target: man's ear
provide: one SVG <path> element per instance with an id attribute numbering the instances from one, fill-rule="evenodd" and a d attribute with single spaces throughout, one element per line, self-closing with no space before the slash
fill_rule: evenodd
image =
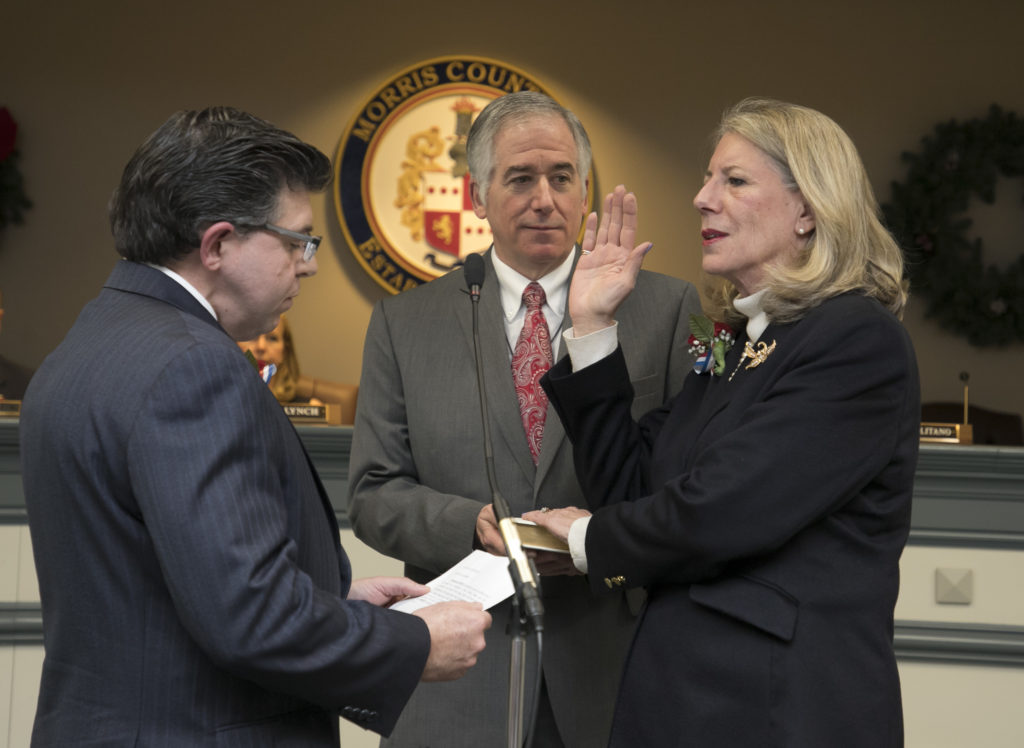
<path id="1" fill-rule="evenodd" d="M 204 267 L 209 270 L 217 270 L 223 262 L 223 245 L 228 238 L 236 236 L 234 227 L 230 222 L 223 221 L 213 224 L 204 231 L 200 239 L 199 256 Z"/>
<path id="2" fill-rule="evenodd" d="M 472 202 L 475 215 L 481 219 L 486 219 L 486 209 L 480 197 L 480 187 L 476 180 L 471 177 L 469 181 L 470 198 Z"/>

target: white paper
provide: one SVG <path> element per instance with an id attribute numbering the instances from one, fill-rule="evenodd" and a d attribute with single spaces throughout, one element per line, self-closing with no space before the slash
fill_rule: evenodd
<path id="1" fill-rule="evenodd" d="M 487 610 L 515 593 L 508 567 L 508 557 L 494 555 L 481 550 L 475 550 L 456 565 L 428 583 L 431 591 L 419 597 L 402 600 L 392 605 L 390 609 L 408 613 L 439 602 L 454 601 L 480 602 Z"/>

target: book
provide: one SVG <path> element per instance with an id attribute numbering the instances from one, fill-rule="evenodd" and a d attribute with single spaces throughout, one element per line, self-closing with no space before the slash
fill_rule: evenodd
<path id="1" fill-rule="evenodd" d="M 564 553 L 570 553 L 567 543 L 554 536 L 547 529 L 527 520 L 520 518 L 512 518 L 513 522 L 516 526 L 519 534 L 521 543 L 524 548 Z"/>

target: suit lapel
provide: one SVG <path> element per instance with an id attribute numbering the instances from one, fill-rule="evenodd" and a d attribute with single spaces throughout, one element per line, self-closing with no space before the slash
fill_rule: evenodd
<path id="1" fill-rule="evenodd" d="M 544 435 L 537 467 L 535 490 L 535 497 L 556 461 L 556 457 L 567 440 L 563 425 L 553 406 L 549 405 L 545 421 Z M 562 323 L 556 334 L 560 338 L 563 332 L 573 326 L 569 312 L 567 292 L 562 318 Z M 574 255 L 571 273 L 567 282 L 570 286 L 580 255 L 578 245 Z M 556 360 L 561 361 L 567 354 L 567 347 L 562 340 L 559 346 L 559 354 Z"/>
<path id="2" fill-rule="evenodd" d="M 479 303 L 479 322 L 481 353 L 490 419 L 491 438 L 495 453 L 499 454 L 503 443 L 505 453 L 511 456 L 532 485 L 535 481 L 535 469 L 521 424 L 521 416 L 512 379 L 510 358 L 498 285 L 489 257 L 490 251 L 485 256 L 485 280 Z M 457 284 L 453 284 L 454 292 L 452 301 L 455 305 L 455 315 L 459 321 L 471 355 L 473 350 L 472 321 L 472 304 Z"/>
<path id="3" fill-rule="evenodd" d="M 549 404 L 545 421 L 544 434 L 536 471 L 535 496 L 549 473 L 556 460 L 556 457 L 566 440 L 566 434 L 562 423 L 553 406 Z M 562 323 L 556 335 L 561 336 L 563 332 L 572 326 L 568 311 L 568 301 L 563 314 Z M 559 361 L 567 355 L 566 345 L 561 341 L 558 358 Z"/>
<path id="4" fill-rule="evenodd" d="M 493 292 L 485 299 L 481 298 L 481 331 L 484 367 L 489 404 L 491 411 L 491 428 L 499 433 L 507 449 L 531 484 L 534 480 L 535 469 L 523 429 L 518 401 L 512 378 L 510 354 L 505 329 L 505 322 L 496 280 L 491 263 L 487 261 L 486 268 Z"/>
<path id="5" fill-rule="evenodd" d="M 692 420 L 693 428 L 693 441 L 698 440 L 704 428 L 724 410 L 728 407 L 742 409 L 750 394 L 760 389 L 773 366 L 777 364 L 781 357 L 768 357 L 765 363 L 751 369 L 745 369 L 751 359 L 742 359 L 744 349 L 749 339 L 744 329 L 740 329 L 734 344 L 726 354 L 725 365 L 721 377 L 708 377 L 706 388 L 697 408 L 697 417 Z M 758 340 L 770 345 L 774 341 L 776 345 L 783 343 L 792 325 L 769 325 Z"/>

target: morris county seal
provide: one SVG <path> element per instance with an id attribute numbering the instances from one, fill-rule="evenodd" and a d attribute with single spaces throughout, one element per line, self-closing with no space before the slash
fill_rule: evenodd
<path id="1" fill-rule="evenodd" d="M 382 86 L 358 111 L 342 137 L 335 161 L 334 195 L 337 213 L 344 236 L 358 261 L 380 285 L 395 294 L 441 275 L 460 265 L 465 254 L 484 250 L 492 244 L 489 225 L 474 214 L 469 194 L 465 141 L 475 116 L 491 99 L 523 89 L 549 93 L 529 75 L 503 63 L 483 58 L 461 56 L 431 59 L 405 69 Z"/>

